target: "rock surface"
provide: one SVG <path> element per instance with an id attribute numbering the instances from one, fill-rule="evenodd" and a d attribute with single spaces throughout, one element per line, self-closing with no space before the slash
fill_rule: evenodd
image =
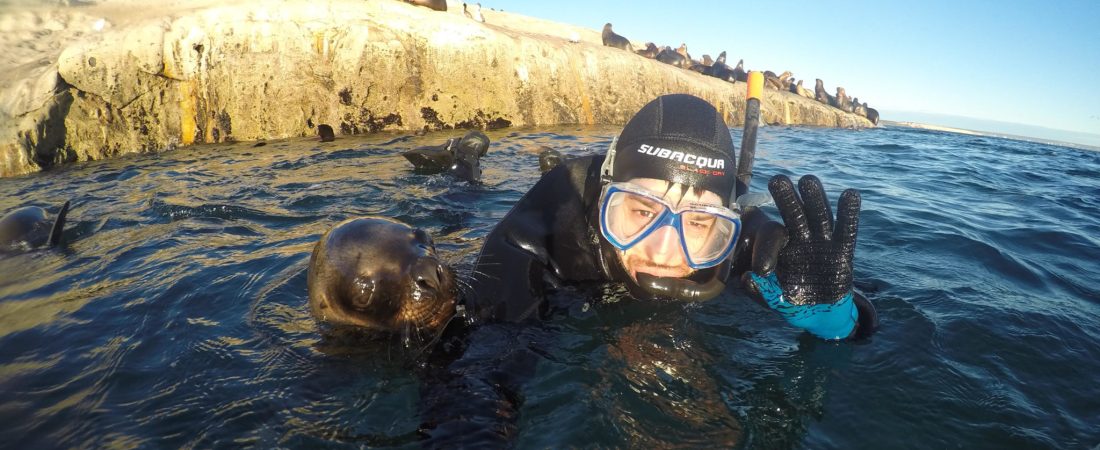
<path id="1" fill-rule="evenodd" d="M 66 7 L 45 13 L 30 11 L 0 13 L 0 33 L 9 32 L 0 44 L 21 50 L 7 53 L 0 92 L 0 177 L 26 173 L 65 162 L 104 158 L 123 153 L 169 149 L 178 145 L 313 135 L 317 124 L 332 124 L 340 135 L 386 130 L 427 130 L 563 124 L 622 124 L 645 103 L 658 95 L 676 92 L 691 93 L 715 103 L 732 127 L 743 122 L 745 84 L 730 83 L 601 45 L 598 31 L 484 9 L 485 24 L 463 17 L 460 3 L 452 3 L 446 13 L 391 0 L 250 2 L 226 7 L 199 0 L 168 2 L 161 8 L 144 8 L 129 0 L 117 0 L 86 7 Z M 762 108 L 764 123 L 860 128 L 872 126 L 866 119 L 787 92 L 766 90 Z"/>

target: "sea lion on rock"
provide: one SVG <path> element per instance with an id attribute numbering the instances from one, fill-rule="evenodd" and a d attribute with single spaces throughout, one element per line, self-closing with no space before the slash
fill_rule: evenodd
<path id="1" fill-rule="evenodd" d="M 799 80 L 796 85 L 792 85 L 791 90 L 798 95 L 806 98 L 813 99 L 815 98 L 814 93 L 803 87 L 802 84 L 804 80 Z"/>
<path id="2" fill-rule="evenodd" d="M 472 130 L 460 139 L 452 138 L 442 145 L 417 147 L 401 154 L 413 165 L 417 173 L 430 174 L 442 173 L 446 171 L 460 179 L 472 182 L 479 182 L 481 173 L 479 159 L 486 154 L 490 143 L 489 138 L 478 130 Z"/>
<path id="3" fill-rule="evenodd" d="M 660 51 L 653 42 L 646 42 L 646 49 L 634 51 L 637 54 L 643 56 L 650 59 L 655 59 Z"/>
<path id="4" fill-rule="evenodd" d="M 784 71 L 779 77 L 780 86 L 780 90 L 789 90 L 792 82 L 793 82 L 793 74 L 789 71 Z"/>
<path id="5" fill-rule="evenodd" d="M 392 219 L 380 217 L 361 217 L 342 222 L 325 233 L 315 245 L 310 259 L 307 280 L 310 310 L 316 320 L 329 325 L 358 327 L 383 334 L 399 335 L 408 346 L 417 338 L 421 341 L 433 339 L 455 314 L 458 290 L 454 271 L 437 257 L 433 241 L 429 233 Z"/>
<path id="6" fill-rule="evenodd" d="M 736 81 L 747 82 L 748 73 L 745 70 L 743 66 L 743 58 L 738 63 L 733 69 L 733 76 Z"/>
<path id="7" fill-rule="evenodd" d="M 828 94 L 825 89 L 823 83 L 822 79 L 816 79 L 815 90 L 815 99 L 820 102 L 824 104 L 832 106 L 835 102 L 834 97 Z"/>
<path id="8" fill-rule="evenodd" d="M 684 68 L 688 67 L 687 61 L 682 54 L 672 50 L 670 46 L 664 46 L 658 54 L 656 58 L 658 61 L 678 67 Z"/>
<path id="9" fill-rule="evenodd" d="M 770 71 L 764 71 L 765 83 L 765 87 L 778 90 L 786 90 L 786 87 L 784 85 L 784 80 L 791 76 L 790 72 L 784 72 L 783 76 L 777 76 L 774 72 Z"/>
<path id="10" fill-rule="evenodd" d="M 726 52 L 722 51 L 717 58 L 704 73 L 704 74 L 731 82 L 737 81 L 736 69 L 729 67 L 726 63 Z"/>
<path id="11" fill-rule="evenodd" d="M 863 105 L 866 111 L 866 115 L 867 119 L 877 126 L 879 123 L 879 113 L 876 109 L 868 107 L 865 102 Z"/>
<path id="12" fill-rule="evenodd" d="M 866 108 L 859 102 L 858 98 L 853 98 L 852 105 L 853 113 L 861 116 L 866 118 Z"/>
<path id="13" fill-rule="evenodd" d="M 690 62 L 692 59 L 687 49 L 686 43 L 682 43 L 680 47 L 677 48 L 676 52 L 683 56 L 685 60 Z"/>
<path id="14" fill-rule="evenodd" d="M 847 96 L 843 87 L 838 86 L 836 90 L 836 95 L 834 98 L 834 106 L 843 111 L 848 112 L 852 112 L 852 106 L 850 100 Z"/>
<path id="15" fill-rule="evenodd" d="M 628 39 L 612 31 L 612 23 L 606 23 L 603 28 L 602 35 L 602 39 L 603 45 L 633 52 L 633 49 Z"/>
<path id="16" fill-rule="evenodd" d="M 447 11 L 447 5 L 445 0 L 404 0 L 408 3 L 418 6 L 428 7 L 429 8 L 438 11 Z"/>
<path id="17" fill-rule="evenodd" d="M 19 207 L 0 218 L 0 253 L 28 251 L 45 246 L 52 247 L 60 244 L 67 213 L 71 204 L 67 200 L 59 210 L 54 220 L 48 220 L 48 215 L 45 209 L 35 206 Z"/>

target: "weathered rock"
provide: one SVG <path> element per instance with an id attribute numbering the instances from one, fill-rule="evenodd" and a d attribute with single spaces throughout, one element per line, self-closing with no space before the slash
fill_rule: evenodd
<path id="1" fill-rule="evenodd" d="M 493 128 L 518 125 L 583 124 L 622 124 L 643 104 L 661 94 L 676 92 L 692 93 L 714 103 L 732 126 L 743 122 L 745 85 L 704 76 L 600 44 L 598 32 L 495 11 L 484 11 L 486 24 L 463 18 L 460 7 L 438 12 L 397 1 L 320 1 L 290 0 L 275 5 L 259 2 L 236 6 L 213 6 L 117 27 L 60 51 L 52 86 L 48 69 L 23 93 L 3 92 L 5 103 L 20 104 L 3 127 L 16 129 L 0 136 L 0 176 L 21 173 L 65 161 L 98 159 L 121 153 L 156 150 L 203 142 L 272 139 L 315 134 L 313 124 L 330 123 L 346 134 L 402 129 Z M 867 120 L 786 92 L 767 91 L 762 108 L 764 122 L 849 127 L 872 126 Z"/>

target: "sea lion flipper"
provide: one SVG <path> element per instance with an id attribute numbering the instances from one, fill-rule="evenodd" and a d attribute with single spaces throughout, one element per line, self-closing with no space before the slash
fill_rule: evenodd
<path id="1" fill-rule="evenodd" d="M 51 247 L 59 244 L 60 243 L 67 214 L 70 207 L 70 201 L 66 201 L 58 212 L 51 231 L 47 245 Z"/>

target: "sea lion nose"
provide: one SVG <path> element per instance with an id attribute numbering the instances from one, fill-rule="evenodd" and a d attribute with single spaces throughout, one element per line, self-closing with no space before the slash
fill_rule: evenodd
<path id="1" fill-rule="evenodd" d="M 439 262 L 432 258 L 420 258 L 415 262 L 410 274 L 417 285 L 423 289 L 428 289 L 437 291 L 440 290 L 442 270 Z"/>

